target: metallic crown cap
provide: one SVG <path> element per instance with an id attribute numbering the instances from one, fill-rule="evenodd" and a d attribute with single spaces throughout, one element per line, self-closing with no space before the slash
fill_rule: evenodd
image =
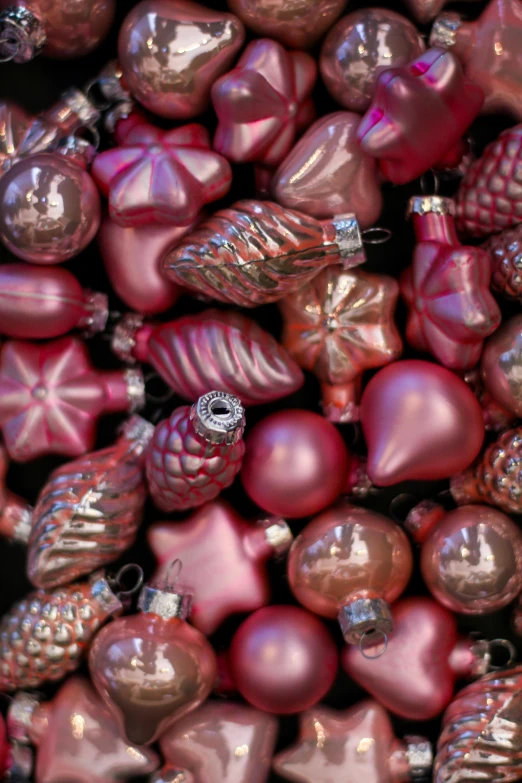
<path id="1" fill-rule="evenodd" d="M 130 312 L 124 315 L 115 327 L 111 343 L 111 348 L 117 357 L 126 363 L 136 363 L 136 359 L 131 354 L 136 345 L 136 333 L 143 327 L 144 321 L 143 316 L 137 313 Z"/>
<path id="2" fill-rule="evenodd" d="M 378 634 L 384 636 L 384 649 L 386 649 L 386 637 L 393 629 L 393 621 L 390 608 L 387 602 L 380 598 L 371 599 L 365 598 L 359 598 L 340 608 L 338 615 L 339 622 L 345 641 L 351 644 L 359 644 L 362 652 L 362 642 L 366 636 L 369 642 L 373 636 Z"/>
<path id="3" fill-rule="evenodd" d="M 199 398 L 197 402 L 191 407 L 190 418 L 197 433 L 199 435 L 211 444 L 219 445 L 224 444 L 233 446 L 242 436 L 245 424 L 245 411 L 238 398 L 225 392 L 212 391 Z"/>
<path id="4" fill-rule="evenodd" d="M 334 217 L 332 223 L 336 232 L 336 241 L 342 259 L 347 262 L 346 266 L 353 266 L 362 263 L 366 260 L 362 237 L 357 219 L 353 213 L 342 214 Z"/>
<path id="5" fill-rule="evenodd" d="M 166 620 L 176 618 L 184 620 L 189 616 L 192 598 L 192 592 L 177 583 L 182 569 L 182 563 L 180 559 L 174 559 L 169 566 L 165 580 L 162 584 L 154 583 L 145 584 L 140 593 L 138 600 L 138 608 L 143 612 L 157 615 Z"/>
<path id="6" fill-rule="evenodd" d="M 451 198 L 434 195 L 413 196 L 409 202 L 406 215 L 409 217 L 413 214 L 425 215 L 431 213 L 442 215 L 449 215 L 454 216 L 456 211 L 455 201 Z"/>
<path id="7" fill-rule="evenodd" d="M 463 21 L 460 14 L 453 12 L 445 12 L 436 18 L 433 24 L 429 39 L 429 43 L 430 47 L 440 47 L 448 49 L 455 45 L 456 41 L 456 34 Z"/>
<path id="8" fill-rule="evenodd" d="M 271 516 L 259 520 L 258 524 L 264 529 L 265 537 L 268 543 L 274 551 L 274 556 L 279 557 L 285 554 L 290 547 L 294 539 L 291 529 L 285 520 L 279 517 Z"/>
<path id="9" fill-rule="evenodd" d="M 0 13 L 0 39 L 4 42 L 0 44 L 0 58 L 4 60 L 11 60 L 16 63 L 28 62 L 38 55 L 45 45 L 47 38 L 44 25 L 31 11 L 24 7 L 10 6 Z"/>
<path id="10" fill-rule="evenodd" d="M 130 368 L 125 371 L 125 379 L 127 386 L 127 395 L 129 403 L 129 412 L 133 413 L 141 409 L 145 403 L 145 383 L 143 373 L 138 368 Z"/>
<path id="11" fill-rule="evenodd" d="M 134 441 L 144 449 L 147 447 L 154 433 L 155 429 L 155 426 L 142 417 L 137 415 L 133 415 L 128 420 L 124 422 L 120 429 L 121 435 L 130 441 Z"/>
<path id="12" fill-rule="evenodd" d="M 405 736 L 404 740 L 406 743 L 406 759 L 407 757 L 410 773 L 410 777 L 412 781 L 423 780 L 429 779 L 431 770 L 433 763 L 433 754 L 431 744 L 426 738 L 419 736 Z"/>
<path id="13" fill-rule="evenodd" d="M 85 127 L 90 127 L 99 121 L 101 117 L 101 113 L 89 99 L 86 94 L 78 88 L 72 87 L 65 90 L 61 95 L 62 102 L 70 109 L 71 113 L 77 117 L 79 121 L 83 123 Z"/>
<path id="14" fill-rule="evenodd" d="M 31 727 L 33 715 L 40 702 L 38 695 L 22 691 L 18 691 L 14 696 L 9 706 L 7 714 L 7 723 L 8 735 L 11 740 L 17 743 L 26 744 L 30 744 L 29 729 Z"/>

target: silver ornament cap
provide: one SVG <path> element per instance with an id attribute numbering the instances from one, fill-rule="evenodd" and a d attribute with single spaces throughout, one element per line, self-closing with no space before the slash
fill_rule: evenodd
<path id="1" fill-rule="evenodd" d="M 338 247 L 344 269 L 347 269 L 365 263 L 366 257 L 359 225 L 355 214 L 349 213 L 336 216 L 331 220 L 336 233 L 335 237 L 335 241 Z"/>
<path id="2" fill-rule="evenodd" d="M 159 616 L 166 620 L 176 618 L 184 620 L 189 616 L 191 607 L 192 595 L 190 591 L 178 584 L 178 579 L 182 569 L 182 562 L 176 558 L 170 565 L 165 580 L 162 584 L 154 583 L 145 584 L 140 593 L 138 600 L 138 607 L 142 612 Z"/>
<path id="3" fill-rule="evenodd" d="M 422 195 L 412 197 L 409 202 L 407 210 L 407 217 L 416 214 L 421 216 L 432 213 L 440 215 L 447 215 L 454 216 L 456 213 L 456 205 L 453 199 L 436 195 Z"/>
<path id="4" fill-rule="evenodd" d="M 407 747 L 405 752 L 408 763 L 411 781 L 420 781 L 429 779 L 433 763 L 433 753 L 431 744 L 425 737 L 412 735 L 403 737 Z"/>
<path id="5" fill-rule="evenodd" d="M 445 12 L 437 17 L 433 24 L 429 39 L 429 43 L 430 47 L 438 47 L 448 49 L 455 45 L 457 32 L 461 25 L 463 20 L 461 15 L 455 12 Z"/>
<path id="6" fill-rule="evenodd" d="M 387 643 L 387 636 L 393 629 L 393 622 L 389 604 L 381 598 L 371 599 L 360 598 L 345 605 L 339 610 L 338 619 L 345 641 L 351 644 L 358 644 L 363 652 L 362 643 L 370 644 L 373 638 L 382 637 L 384 644 L 383 653 Z"/>
<path id="7" fill-rule="evenodd" d="M 198 435 L 208 442 L 214 445 L 232 445 L 238 442 L 243 434 L 245 423 L 245 411 L 239 399 L 233 395 L 220 391 L 212 391 L 199 398 L 197 402 L 191 407 L 190 418 Z"/>
<path id="8" fill-rule="evenodd" d="M 44 25 L 33 12 L 26 8 L 13 5 L 8 7 L 0 13 L 0 61 L 11 60 L 16 63 L 25 63 L 35 58 L 45 46 L 47 38 Z"/>

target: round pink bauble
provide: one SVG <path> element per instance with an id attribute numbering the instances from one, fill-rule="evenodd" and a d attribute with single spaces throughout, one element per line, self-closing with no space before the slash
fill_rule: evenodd
<path id="1" fill-rule="evenodd" d="M 263 509 L 272 513 L 291 518 L 303 517 L 316 513 L 334 501 L 344 488 L 349 465 L 349 456 L 342 437 L 331 423 L 319 415 L 305 410 L 296 409 L 277 412 L 260 421 L 251 431 L 246 441 L 246 450 L 241 475 L 244 488 L 252 500 Z"/>
<path id="2" fill-rule="evenodd" d="M 290 714 L 300 712 L 310 707 L 322 699 L 333 684 L 338 669 L 338 654 L 333 637 L 319 619 L 299 607 L 278 605 L 262 608 L 247 618 L 234 635 L 229 654 L 231 675 L 237 689 L 248 702 L 259 709 L 279 714 Z"/>
<path id="3" fill-rule="evenodd" d="M 516 315 L 505 322 L 488 340 L 485 346 L 481 362 L 481 370 L 485 388 L 497 403 L 505 409 L 519 418 L 522 416 L 522 315 Z"/>
<path id="4" fill-rule="evenodd" d="M 364 391 L 361 403 L 361 421 L 368 448 L 367 472 L 371 481 L 378 486 L 387 486 L 407 480 L 437 480 L 449 477 L 467 468 L 479 453 L 484 437 L 484 423 L 481 408 L 474 394 L 464 381 L 444 367 L 426 361 L 406 360 L 397 362 L 381 370 L 373 377 Z"/>

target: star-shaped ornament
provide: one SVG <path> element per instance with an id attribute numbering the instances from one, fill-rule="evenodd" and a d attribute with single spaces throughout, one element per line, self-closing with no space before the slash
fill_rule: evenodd
<path id="1" fill-rule="evenodd" d="M 139 122 L 126 136 L 123 145 L 99 154 L 94 161 L 91 172 L 93 177 L 102 191 L 108 198 L 111 218 L 119 225 L 136 227 L 148 224 L 172 224 L 182 226 L 187 225 L 195 219 L 203 206 L 224 196 L 230 188 L 232 177 L 230 165 L 225 158 L 211 150 L 208 132 L 200 124 L 190 124 L 166 132 L 145 122 Z"/>
<path id="2" fill-rule="evenodd" d="M 399 290 L 397 282 L 392 277 L 370 274 L 355 270 L 344 271 L 339 265 L 326 268 L 310 283 L 281 301 L 280 307 L 284 322 L 282 342 L 301 368 L 314 372 L 321 383 L 325 415 L 331 420 L 344 422 L 358 419 L 357 390 L 361 373 L 367 369 L 379 367 L 397 359 L 402 350 L 402 342 L 393 318 Z"/>
<path id="3" fill-rule="evenodd" d="M 411 779 L 422 770 L 426 771 L 431 765 L 431 753 L 428 742 L 418 737 L 410 738 L 410 746 L 396 739 L 388 714 L 376 701 L 364 701 L 345 711 L 337 711 L 319 705 L 301 714 L 299 738 L 295 744 L 274 757 L 273 768 L 278 775 L 296 783 L 393 783 L 399 778 L 404 781 Z M 412 769 L 412 760 L 416 766 Z"/>

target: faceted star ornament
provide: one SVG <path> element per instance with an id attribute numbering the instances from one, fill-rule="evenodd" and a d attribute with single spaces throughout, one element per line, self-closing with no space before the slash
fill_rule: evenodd
<path id="1" fill-rule="evenodd" d="M 417 737 L 411 737 L 409 748 L 395 737 L 389 716 L 384 708 L 376 702 L 366 700 L 345 711 L 338 711 L 319 705 L 301 714 L 299 738 L 295 744 L 275 756 L 273 763 L 273 770 L 283 778 L 300 783 L 397 783 L 411 780 L 415 772 L 426 771 L 431 759 L 428 743 Z M 413 769 L 410 758 L 419 766 Z"/>
<path id="2" fill-rule="evenodd" d="M 259 39 L 249 44 L 234 69 L 219 79 L 214 85 L 212 91 L 212 100 L 219 122 L 214 140 L 214 149 L 235 162 L 256 162 L 273 167 L 279 165 L 291 148 L 295 139 L 296 133 L 309 125 L 314 115 L 313 105 L 309 97 L 317 76 L 317 67 L 313 57 L 303 52 L 286 50 L 281 44 L 269 39 Z"/>
<path id="3" fill-rule="evenodd" d="M 202 125 L 193 123 L 166 132 L 145 122 L 140 122 L 127 134 L 123 145 L 101 153 L 96 158 L 92 167 L 92 175 L 103 193 L 108 197 L 110 216 L 118 225 L 135 227 L 150 224 L 171 224 L 183 226 L 192 222 L 203 206 L 224 196 L 229 190 L 232 179 L 232 172 L 228 161 L 210 148 L 209 134 Z"/>
<path id="4" fill-rule="evenodd" d="M 37 747 L 35 778 L 38 783 L 62 783 L 66 780 L 70 783 L 111 783 L 139 775 L 145 775 L 157 769 L 159 761 L 157 755 L 149 749 L 133 745 L 121 737 L 116 721 L 88 681 L 80 677 L 71 677 L 60 689 L 52 701 L 37 705 L 32 715 L 28 731 L 30 739 Z"/>
<path id="5" fill-rule="evenodd" d="M 399 290 L 398 284 L 393 278 L 354 270 L 345 271 L 339 266 L 328 267 L 307 285 L 282 300 L 279 305 L 284 321 L 283 344 L 301 368 L 314 372 L 321 383 L 324 413 L 330 420 L 345 422 L 358 419 L 357 390 L 360 375 L 364 370 L 382 366 L 398 358 L 402 350 L 402 342 L 393 318 Z"/>
<path id="6" fill-rule="evenodd" d="M 179 783 L 186 783 L 187 778 L 195 783 L 266 783 L 278 729 L 278 720 L 273 716 L 249 706 L 220 701 L 209 701 L 196 711 L 177 722 L 159 739 L 162 754 L 171 768 L 182 768 L 184 777 L 179 776 Z M 170 778 L 171 783 L 178 782 L 176 778 Z"/>

